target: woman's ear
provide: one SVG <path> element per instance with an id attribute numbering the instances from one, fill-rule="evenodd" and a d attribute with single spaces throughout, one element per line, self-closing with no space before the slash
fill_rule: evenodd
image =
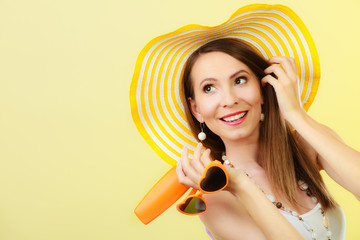
<path id="1" fill-rule="evenodd" d="M 194 99 L 190 98 L 188 98 L 188 100 L 190 104 L 190 108 L 193 115 L 200 123 L 204 122 L 203 118 L 200 113 L 199 110 L 198 106 L 196 105 L 196 101 Z"/>

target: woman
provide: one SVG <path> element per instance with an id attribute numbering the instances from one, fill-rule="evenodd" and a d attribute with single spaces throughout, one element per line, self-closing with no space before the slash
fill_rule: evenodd
<path id="1" fill-rule="evenodd" d="M 187 149 L 183 150 L 177 169 L 177 174 L 180 182 L 188 186 L 196 188 L 205 166 L 215 159 L 221 159 L 221 154 L 226 153 L 227 170 L 229 174 L 228 190 L 204 196 L 208 204 L 208 211 L 200 217 L 215 239 L 304 239 L 344 239 L 344 222 L 343 213 L 328 192 L 318 171 L 323 169 L 337 182 L 356 196 L 360 195 L 359 185 L 355 182 L 360 170 L 360 154 L 343 143 L 333 131 L 313 120 L 301 107 L 298 86 L 298 77 L 294 60 L 286 57 L 273 57 L 268 62 L 245 43 L 234 39 L 218 39 L 202 46 L 189 57 L 184 69 L 183 82 L 184 102 L 187 102 L 187 119 L 195 136 L 204 131 L 207 137 L 196 148 L 193 161 L 189 161 Z M 323 217 L 329 220 L 330 224 L 320 224 Z M 201 154 L 203 146 L 207 149 Z M 310 211 L 312 215 L 306 216 Z"/>
<path id="2" fill-rule="evenodd" d="M 345 223 L 342 211 L 328 192 L 319 172 L 322 168 L 338 183 L 359 198 L 360 190 L 356 180 L 360 172 L 360 154 L 343 143 L 333 131 L 313 120 L 303 109 L 307 110 L 315 97 L 320 75 L 318 55 L 310 34 L 301 20 L 291 9 L 281 5 L 252 4 L 241 8 L 225 23 L 215 27 L 204 27 L 196 25 L 189 25 L 154 39 L 145 46 L 138 58 L 130 93 L 133 118 L 138 129 L 149 144 L 163 159 L 171 164 L 178 162 L 176 170 L 179 181 L 198 190 L 198 182 L 208 164 L 213 160 L 223 160 L 230 178 L 226 191 L 205 195 L 208 206 L 207 212 L 200 216 L 213 238 L 222 239 L 344 239 Z M 149 215 L 158 216 L 159 212 L 155 211 Z M 271 56 L 292 56 L 293 58 Z M 200 133 L 200 139 L 194 139 Z M 167 206 L 173 203 L 170 199 Z"/>

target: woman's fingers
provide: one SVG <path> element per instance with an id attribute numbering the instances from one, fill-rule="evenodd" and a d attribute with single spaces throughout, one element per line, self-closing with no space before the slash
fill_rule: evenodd
<path id="1" fill-rule="evenodd" d="M 181 164 L 184 174 L 188 177 L 192 179 L 196 178 L 196 171 L 195 171 L 189 158 L 188 157 L 188 148 L 185 146 L 184 146 L 181 157 Z"/>
<path id="2" fill-rule="evenodd" d="M 293 58 L 283 57 L 273 57 L 268 61 L 273 64 L 264 70 L 266 76 L 262 79 L 262 83 L 263 87 L 267 82 L 274 87 L 274 89 L 278 91 L 282 89 L 288 91 L 291 89 L 298 89 L 298 77 L 297 73 L 295 60 Z"/>
<path id="3" fill-rule="evenodd" d="M 297 73 L 295 60 L 291 58 L 285 57 L 272 57 L 269 61 L 272 65 L 263 71 L 267 74 L 261 81 L 263 87 L 267 82 L 274 88 L 280 109 L 281 112 L 285 119 L 289 120 L 295 113 L 301 110 L 301 103 L 300 99 L 298 77 Z M 277 76 L 273 76 L 274 73 Z"/>
<path id="4" fill-rule="evenodd" d="M 278 83 L 276 78 L 270 75 L 266 75 L 261 81 L 262 86 L 264 86 L 268 83 L 276 90 L 278 87 Z"/>
<path id="5" fill-rule="evenodd" d="M 201 152 L 203 145 L 199 143 L 194 152 L 194 159 L 191 161 L 188 157 L 188 148 L 184 147 L 181 158 L 177 165 L 176 172 L 180 183 L 186 185 L 195 189 L 199 189 L 198 183 L 204 171 L 206 166 L 212 162 L 210 155 L 211 153 L 210 149 L 206 149 L 201 155 Z M 239 174 L 238 170 L 228 167 L 230 166 L 225 165 L 225 167 L 228 172 L 229 180 L 229 184 L 227 190 L 231 191 L 231 190 L 235 188 L 237 181 L 233 181 L 239 179 Z"/>
<path id="6" fill-rule="evenodd" d="M 182 151 L 181 158 L 178 163 L 176 170 L 179 181 L 181 183 L 193 188 L 198 189 L 198 183 L 204 171 L 206 166 L 212 162 L 210 155 L 211 153 L 210 149 L 207 149 L 201 154 L 203 146 L 200 142 L 196 148 L 194 152 L 194 156 L 192 162 L 189 158 L 188 148 L 184 146 Z"/>
<path id="7" fill-rule="evenodd" d="M 279 79 L 283 79 L 287 77 L 287 75 L 280 65 L 281 64 L 274 64 L 270 66 L 264 70 L 265 74 L 269 75 L 273 73 L 274 73 L 278 80 Z"/>
<path id="8" fill-rule="evenodd" d="M 196 184 L 193 179 L 194 179 L 194 171 L 192 168 L 190 161 L 188 157 L 188 150 L 184 145 L 184 148 L 183 148 L 180 161 L 178 162 L 176 170 L 179 182 L 190 187 L 196 188 L 197 187 Z"/>
<path id="9" fill-rule="evenodd" d="M 176 171 L 179 182 L 180 183 L 190 187 L 196 188 L 196 186 L 192 180 L 185 175 L 181 162 L 180 160 L 177 164 Z"/>
<path id="10" fill-rule="evenodd" d="M 194 170 L 201 176 L 203 172 L 205 167 L 204 166 L 202 161 L 201 160 L 201 152 L 203 147 L 202 143 L 199 143 L 196 148 L 194 152 L 194 156 L 193 161 L 192 160 Z"/>
<path id="11" fill-rule="evenodd" d="M 210 149 L 206 149 L 203 154 L 201 158 L 201 160 L 204 166 L 206 166 L 212 162 L 210 155 L 211 152 Z"/>
<path id="12" fill-rule="evenodd" d="M 283 70 L 290 78 L 295 79 L 297 78 L 297 72 L 296 63 L 294 58 L 277 56 L 275 57 L 271 57 L 273 58 L 269 59 L 269 63 L 276 65 L 281 65 L 281 66 Z"/>
<path id="13" fill-rule="evenodd" d="M 181 158 L 178 164 L 177 169 L 177 173 L 179 180 L 179 182 L 186 185 L 197 189 L 198 187 L 198 182 L 205 168 L 202 161 L 201 157 L 201 153 L 203 145 L 199 143 L 196 148 L 194 152 L 194 157 L 193 161 L 190 160 L 188 156 L 188 148 L 184 146 L 181 156 Z"/>

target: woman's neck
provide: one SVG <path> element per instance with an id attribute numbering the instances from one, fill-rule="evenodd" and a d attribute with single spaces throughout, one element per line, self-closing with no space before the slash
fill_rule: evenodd
<path id="1" fill-rule="evenodd" d="M 249 170 L 254 167 L 259 167 L 259 144 L 257 138 L 256 140 L 236 141 L 224 141 L 226 152 L 226 157 L 236 168 L 240 168 L 244 170 Z"/>

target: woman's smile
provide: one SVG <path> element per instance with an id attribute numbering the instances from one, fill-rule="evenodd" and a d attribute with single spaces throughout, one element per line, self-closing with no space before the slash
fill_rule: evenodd
<path id="1" fill-rule="evenodd" d="M 232 126 L 240 124 L 244 121 L 246 117 L 248 112 L 246 111 L 241 111 L 243 112 L 238 112 L 230 114 L 227 115 L 219 119 L 222 121 L 226 124 Z"/>

